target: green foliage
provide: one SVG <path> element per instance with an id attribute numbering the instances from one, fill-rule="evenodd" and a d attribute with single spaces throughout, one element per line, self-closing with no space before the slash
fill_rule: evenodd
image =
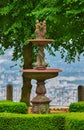
<path id="1" fill-rule="evenodd" d="M 44 115 L 38 114 L 22 114 L 6 113 L 0 113 L 0 130 L 16 130 L 14 129 L 19 130 L 84 130 L 84 113 L 74 113 L 58 114 L 48 114 Z"/>
<path id="2" fill-rule="evenodd" d="M 21 114 L 23 115 L 19 114 L 15 114 L 1 113 L 0 116 L 0 130 L 4 129 L 3 130 L 9 129 L 7 130 L 16 130 L 14 129 L 19 130 L 64 130 L 64 116 L 62 115 L 33 115 L 33 114 L 31 115 L 27 114 L 29 115 L 25 114 L 27 115 Z"/>
<path id="3" fill-rule="evenodd" d="M 66 130 L 84 130 L 84 113 L 72 113 L 68 114 L 68 116 L 66 116 L 65 129 Z"/>
<path id="4" fill-rule="evenodd" d="M 8 6 L 1 8 L 1 13 L 0 11 L 1 15 L 5 15 L 9 13 L 12 9 L 13 8 L 13 4 L 9 5 L 6 5 Z"/>
<path id="5" fill-rule="evenodd" d="M 25 103 L 18 102 L 4 101 L 0 101 L 0 112 L 4 112 L 15 113 L 27 113 L 27 107 Z"/>
<path id="6" fill-rule="evenodd" d="M 43 20 L 45 19 L 47 22 L 47 38 L 51 38 L 55 39 L 55 41 L 51 46 L 52 49 L 52 47 L 54 48 L 53 51 L 60 50 L 60 46 L 63 51 L 61 51 L 62 58 L 65 57 L 65 61 L 70 61 L 68 62 L 75 61 L 75 57 L 77 56 L 79 60 L 80 55 L 84 52 L 84 0 L 54 0 L 50 1 L 44 0 L 36 0 L 38 1 L 33 0 L 29 1 L 31 0 L 16 0 L 12 1 L 8 0 L 5 1 L 1 0 L 0 9 L 0 42 L 2 46 L 3 46 L 7 49 L 9 47 L 14 47 L 14 54 L 13 56 L 15 60 L 16 60 L 22 56 L 23 46 L 24 44 L 28 44 L 28 39 L 33 38 L 35 37 L 34 33 L 35 27 L 35 23 L 36 19 Z M 52 51 L 53 50 L 49 49 L 50 54 L 53 54 Z M 65 54 L 65 56 L 63 52 L 67 53 Z"/>
<path id="7" fill-rule="evenodd" d="M 10 47 L 11 48 L 13 47 L 14 48 L 13 59 L 16 60 L 20 58 L 21 58 L 23 50 L 23 45 L 28 41 L 29 37 L 31 37 L 34 31 L 33 27 L 31 27 L 33 26 L 33 22 L 32 22 L 32 26 L 29 26 L 31 25 L 31 20 L 34 18 L 31 16 L 27 16 L 28 12 L 30 15 L 31 9 L 32 11 L 32 6 L 33 6 L 31 1 L 26 0 L 25 2 L 23 1 L 13 0 L 15 1 L 6 0 L 8 1 L 2 1 L 0 8 L 0 20 L 1 18 L 0 23 L 0 42 L 2 46 L 6 49 Z M 34 24 L 35 26 L 35 23 Z"/>
<path id="8" fill-rule="evenodd" d="M 64 50 L 65 51 L 61 51 L 62 57 L 63 59 L 65 56 L 65 61 L 71 62 L 72 60 L 74 63 L 76 55 L 77 57 L 78 61 L 80 56 L 84 51 L 84 41 L 83 43 L 84 35 L 83 29 L 84 27 L 84 7 L 84 1 L 82 0 L 65 0 L 61 1 L 57 0 L 49 1 L 44 0 L 42 4 L 39 9 L 39 13 L 37 13 L 37 18 L 39 19 L 43 19 L 44 17 L 47 21 L 48 25 L 48 37 L 55 39 L 55 44 L 54 42 L 53 46 L 56 50 L 55 51 L 60 49 L 60 46 L 62 50 Z M 44 9 L 42 9 L 42 7 L 44 4 Z M 46 7 L 46 12 L 45 10 Z M 42 12 L 43 10 L 43 14 Z M 65 53 L 67 54 L 64 54 Z"/>
<path id="9" fill-rule="evenodd" d="M 81 102 L 71 103 L 69 107 L 69 111 L 72 112 L 84 112 L 84 101 Z"/>

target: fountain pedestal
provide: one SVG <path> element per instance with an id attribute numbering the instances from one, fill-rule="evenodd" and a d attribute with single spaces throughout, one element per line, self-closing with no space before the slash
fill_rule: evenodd
<path id="1" fill-rule="evenodd" d="M 45 83 L 43 79 L 43 81 L 41 80 L 37 80 L 37 84 L 36 93 L 37 94 L 36 97 L 33 98 L 31 102 L 32 102 L 32 112 L 35 113 L 43 113 L 41 114 L 45 113 L 49 113 L 49 104 L 51 100 L 47 97 L 45 96 L 46 92 Z"/>

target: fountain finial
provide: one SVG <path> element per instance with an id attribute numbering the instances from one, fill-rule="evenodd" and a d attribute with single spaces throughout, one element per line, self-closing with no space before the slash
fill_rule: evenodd
<path id="1" fill-rule="evenodd" d="M 38 20 L 36 20 L 36 27 L 35 31 L 36 35 L 36 39 L 45 39 L 46 31 L 46 21 L 44 20 L 43 22 Z"/>

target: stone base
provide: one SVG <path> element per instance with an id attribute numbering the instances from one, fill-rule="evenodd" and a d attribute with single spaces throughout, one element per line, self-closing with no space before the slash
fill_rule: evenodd
<path id="1" fill-rule="evenodd" d="M 31 111 L 32 113 L 41 114 L 45 114 L 50 113 L 49 108 L 49 103 L 33 103 Z"/>
<path id="2" fill-rule="evenodd" d="M 44 95 L 37 95 L 36 98 L 35 96 L 31 102 L 32 102 L 32 113 L 38 113 L 36 114 L 40 113 L 38 114 L 42 113 L 41 114 L 45 113 L 49 113 L 49 104 L 51 100 L 47 97 Z"/>

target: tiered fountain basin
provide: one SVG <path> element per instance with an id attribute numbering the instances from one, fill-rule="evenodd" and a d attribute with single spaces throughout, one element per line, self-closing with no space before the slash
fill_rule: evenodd
<path id="1" fill-rule="evenodd" d="M 56 77 L 59 73 L 59 72 L 63 71 L 59 69 L 45 69 L 41 70 L 35 69 L 25 69 L 21 71 L 24 73 L 26 73 L 26 77 L 29 79 L 35 79 L 37 82 L 36 93 L 37 95 L 33 98 L 31 102 L 32 102 L 32 113 L 36 113 L 36 114 L 40 113 L 38 114 L 42 113 L 40 114 L 46 113 L 50 113 L 49 104 L 51 101 L 45 94 L 46 94 L 45 81 L 45 80 L 50 79 Z"/>
<path id="2" fill-rule="evenodd" d="M 36 39 L 31 39 L 28 41 L 38 46 L 38 54 L 36 59 L 36 63 L 34 63 L 34 68 L 32 69 L 26 69 L 21 71 L 26 74 L 24 75 L 29 79 L 33 79 L 37 80 L 36 94 L 38 94 L 32 99 L 31 103 L 32 101 L 32 112 L 35 113 L 49 113 L 49 104 L 51 100 L 44 94 L 46 94 L 45 81 L 45 80 L 53 78 L 57 76 L 60 71 L 61 73 L 61 70 L 59 69 L 50 69 L 49 70 L 48 65 L 45 60 L 44 48 L 45 46 L 46 45 L 55 41 L 52 39 L 46 39 L 46 22 L 45 20 L 42 22 L 38 20 L 36 22 L 36 27 L 35 31 L 36 35 Z"/>
<path id="3" fill-rule="evenodd" d="M 62 71 L 63 70 L 57 69 L 45 69 L 41 70 L 33 69 L 25 69 L 21 71 L 25 73 L 26 73 L 27 78 L 39 80 L 45 80 L 56 77 L 58 74 L 58 73 Z"/>
<path id="4" fill-rule="evenodd" d="M 35 38 L 37 39 L 31 39 L 28 41 L 38 46 L 38 53 L 37 57 L 36 62 L 34 65 L 34 68 L 32 69 L 25 69 L 21 71 L 26 74 L 24 75 L 29 79 L 35 79 L 37 82 L 36 93 L 37 95 L 33 98 L 31 102 L 32 102 L 32 113 L 48 113 L 50 112 L 49 105 L 49 103 L 52 101 L 44 94 L 46 94 L 45 81 L 46 80 L 53 78 L 57 76 L 58 76 L 59 72 L 61 72 L 61 70 L 59 69 L 50 69 L 49 70 L 48 65 L 45 61 L 45 57 L 44 50 L 45 45 L 54 41 L 53 39 L 48 39 L 42 38 L 44 39 L 40 38 Z"/>
<path id="5" fill-rule="evenodd" d="M 54 40 L 52 39 L 30 39 L 29 42 L 33 42 L 32 43 L 37 45 L 40 46 L 44 46 L 52 42 L 54 42 Z"/>

